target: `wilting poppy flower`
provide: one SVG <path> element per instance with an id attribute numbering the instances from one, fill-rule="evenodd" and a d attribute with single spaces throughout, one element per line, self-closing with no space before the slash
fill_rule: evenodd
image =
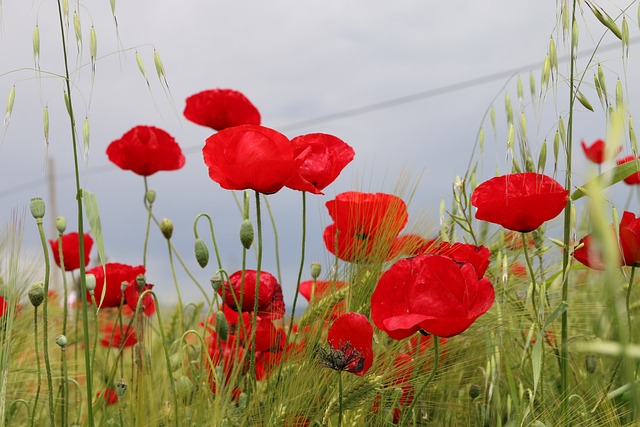
<path id="1" fill-rule="evenodd" d="M 223 188 L 231 190 L 243 190 L 250 189 L 266 194 L 270 194 L 279 191 L 293 174 L 297 174 L 298 170 L 304 159 L 306 152 L 295 155 L 292 144 L 286 136 L 272 129 L 255 125 L 242 125 L 225 129 L 207 138 L 203 150 L 204 162 L 209 167 L 209 177 Z"/>
<path id="2" fill-rule="evenodd" d="M 229 282 L 224 284 L 219 288 L 218 293 L 223 297 L 225 304 L 239 312 L 251 312 L 254 308 L 254 302 L 256 294 L 256 280 L 257 274 L 256 270 L 245 270 L 244 277 L 244 288 L 242 282 L 242 271 L 240 270 L 229 276 Z M 283 317 L 285 312 L 285 307 L 281 287 L 276 278 L 272 274 L 261 270 L 258 289 L 258 315 L 265 318 L 272 319 L 278 319 Z"/>
<path id="3" fill-rule="evenodd" d="M 364 375 L 372 365 L 374 355 L 372 346 L 373 332 L 373 327 L 365 316 L 359 313 L 351 312 L 344 314 L 335 320 L 329 329 L 328 336 L 329 349 L 320 348 L 318 353 L 319 361 L 322 365 L 338 371 L 347 371 L 360 376 Z"/>
<path id="4" fill-rule="evenodd" d="M 132 326 L 122 325 L 116 325 L 112 322 L 111 322 L 101 326 L 102 336 L 100 342 L 103 347 L 112 347 L 116 348 L 123 347 L 131 347 L 137 343 L 137 339 L 134 328 Z"/>
<path id="5" fill-rule="evenodd" d="M 306 152 L 298 174 L 293 174 L 286 184 L 287 187 L 302 191 L 308 191 L 317 194 L 322 194 L 322 190 L 334 181 L 339 175 L 346 165 L 352 161 L 355 155 L 354 149 L 340 139 L 332 135 L 319 133 L 315 133 L 292 138 L 291 143 L 296 157 Z"/>
<path id="6" fill-rule="evenodd" d="M 508 229 L 521 232 L 529 232 L 535 230 L 545 222 L 554 218 L 562 212 L 568 200 L 568 192 L 556 181 L 548 176 L 531 172 L 499 176 L 488 180 L 479 185 L 472 194 L 471 204 L 477 208 L 475 218 L 498 224 Z"/>
<path id="7" fill-rule="evenodd" d="M 103 397 L 105 403 L 109 406 L 117 403 L 118 401 L 118 396 L 116 392 L 112 388 L 108 387 L 103 390 L 97 393 L 96 396 L 99 397 Z"/>
<path id="8" fill-rule="evenodd" d="M 143 275 L 139 275 L 134 279 L 130 280 L 128 285 L 124 290 L 124 295 L 127 306 L 135 313 L 141 295 L 144 291 L 152 289 L 154 285 L 145 282 Z M 140 310 L 148 317 L 155 313 L 155 300 L 151 294 L 148 293 L 143 296 Z M 140 279 L 142 283 L 139 283 L 139 277 Z"/>
<path id="9" fill-rule="evenodd" d="M 470 244 L 461 243 L 457 242 L 453 244 L 446 242 L 441 242 L 439 246 L 429 251 L 429 253 L 445 256 L 459 263 L 470 263 L 474 268 L 479 279 L 483 277 L 490 263 L 489 259 L 491 254 L 490 250 L 483 246 L 477 246 Z"/>
<path id="10" fill-rule="evenodd" d="M 585 155 L 589 160 L 593 162 L 598 164 L 602 164 L 606 159 L 606 144 L 604 140 L 598 139 L 588 146 L 584 140 L 581 141 L 581 145 Z M 618 151 L 619 153 L 622 147 L 619 147 Z"/>
<path id="11" fill-rule="evenodd" d="M 72 271 L 77 269 L 80 267 L 79 246 L 79 234 L 76 232 L 72 232 L 62 235 L 62 252 L 65 271 Z M 89 263 L 90 257 L 90 252 L 93 244 L 93 240 L 90 235 L 85 233 L 84 236 L 84 260 L 85 266 Z M 61 268 L 58 238 L 49 241 L 56 264 Z"/>
<path id="12" fill-rule="evenodd" d="M 186 118 L 194 123 L 211 128 L 218 131 L 231 127 L 247 124 L 260 125 L 261 119 L 260 114 L 256 107 L 252 104 L 246 96 L 236 90 L 226 89 L 212 89 L 203 91 L 193 95 L 186 99 L 186 105 L 183 113 Z"/>
<path id="13" fill-rule="evenodd" d="M 355 262 L 378 258 L 384 260 L 392 258 L 396 255 L 391 250 L 393 244 L 400 231 L 404 228 L 408 219 L 407 207 L 403 200 L 393 194 L 377 193 L 346 192 L 337 195 L 335 199 L 326 203 L 327 209 L 334 222 L 326 228 L 323 236 L 325 244 L 328 250 L 344 261 Z"/>
<path id="14" fill-rule="evenodd" d="M 605 262 L 604 254 L 593 233 L 584 237 L 580 240 L 573 253 L 574 258 L 585 266 L 598 270 L 605 270 L 607 266 Z M 614 229 L 613 224 L 607 228 L 611 234 L 611 238 L 615 241 L 617 246 L 619 247 L 618 237 Z M 615 263 L 612 267 L 619 267 L 625 264 L 622 253 L 618 253 L 617 259 Z"/>
<path id="15" fill-rule="evenodd" d="M 633 173 L 625 178 L 624 177 L 624 182 L 627 184 L 632 185 L 636 185 L 640 184 L 640 171 Z M 617 160 L 616 163 L 618 166 L 631 161 L 638 160 L 633 156 L 627 156 Z"/>
<path id="16" fill-rule="evenodd" d="M 145 273 L 145 268 L 141 265 L 133 267 L 129 265 L 117 263 L 105 263 L 106 277 L 102 266 L 95 267 L 86 271 L 86 274 L 93 274 L 96 279 L 96 286 L 94 292 L 97 305 L 103 308 L 108 307 L 118 307 L 123 299 L 122 284 L 124 282 L 128 283 L 139 275 Z M 87 292 L 87 301 L 92 302 L 89 294 Z"/>
<path id="17" fill-rule="evenodd" d="M 108 146 L 106 153 L 111 161 L 124 170 L 130 170 L 141 176 L 149 176 L 159 171 L 170 171 L 182 168 L 185 163 L 185 158 L 179 146 L 172 136 L 163 130 L 152 126 L 136 126 L 124 134 L 121 138 L 114 141 Z"/>
<path id="18" fill-rule="evenodd" d="M 371 317 L 377 327 L 385 332 L 393 339 L 403 339 L 421 330 L 437 336 L 448 337 L 461 333 L 490 308 L 494 300 L 494 289 L 487 278 L 478 279 L 475 269 L 470 263 L 460 265 L 448 257 L 436 255 L 421 255 L 398 261 L 386 272 L 381 277 L 371 298 Z"/>

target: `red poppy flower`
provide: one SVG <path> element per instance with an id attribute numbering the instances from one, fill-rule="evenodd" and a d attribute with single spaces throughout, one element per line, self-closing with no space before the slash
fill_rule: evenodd
<path id="1" fill-rule="evenodd" d="M 527 268 L 522 264 L 518 262 L 514 262 L 509 268 L 509 272 L 513 275 L 517 277 L 525 278 L 528 277 Z"/>
<path id="2" fill-rule="evenodd" d="M 337 178 L 346 165 L 352 161 L 355 155 L 354 149 L 340 139 L 332 135 L 319 133 L 315 133 L 296 137 L 291 142 L 296 157 L 306 152 L 304 159 L 299 169 L 299 173 L 294 175 L 287 181 L 286 186 L 296 190 L 307 191 L 317 194 L 323 194 L 322 191 Z"/>
<path id="3" fill-rule="evenodd" d="M 124 290 L 124 296 L 127 305 L 134 313 L 136 309 L 141 295 L 144 291 L 152 289 L 154 285 L 145 282 L 140 288 L 137 277 L 134 279 L 130 280 L 128 285 Z M 143 297 L 141 308 L 142 312 L 148 317 L 155 313 L 155 300 L 152 295 L 147 293 Z"/>
<path id="4" fill-rule="evenodd" d="M 258 316 L 256 328 L 255 350 L 261 352 L 280 352 L 284 347 L 286 335 L 283 328 L 277 328 L 271 319 L 266 318 L 262 318 Z M 251 322 L 244 322 L 244 330 L 238 331 L 238 336 L 245 347 L 248 348 L 250 344 L 251 330 Z"/>
<path id="5" fill-rule="evenodd" d="M 320 363 L 324 366 L 340 371 L 347 371 L 360 376 L 364 375 L 372 365 L 374 356 L 372 345 L 373 334 L 374 330 L 367 317 L 359 313 L 351 312 L 344 314 L 335 320 L 329 329 L 328 336 L 329 350 L 321 349 L 319 353 Z"/>
<path id="6" fill-rule="evenodd" d="M 427 239 L 419 235 L 413 234 L 408 234 L 404 235 L 399 235 L 394 241 L 390 250 L 391 258 L 395 258 L 397 256 L 414 256 L 429 252 L 438 245 L 438 239 Z"/>
<path id="7" fill-rule="evenodd" d="M 103 398 L 105 402 L 108 406 L 115 404 L 118 402 L 118 396 L 116 392 L 112 388 L 108 387 L 101 391 L 96 394 L 97 397 L 103 397 Z"/>
<path id="8" fill-rule="evenodd" d="M 634 266 L 640 266 L 640 218 L 637 218 L 632 212 L 625 211 L 619 225 L 619 236 L 625 265 Z"/>
<path id="9" fill-rule="evenodd" d="M 77 269 L 80 267 L 79 246 L 79 234 L 76 232 L 70 232 L 62 236 L 62 252 L 64 263 L 65 271 L 72 271 Z M 84 234 L 84 260 L 85 266 L 89 263 L 90 257 L 90 252 L 93 244 L 93 240 L 89 234 Z M 53 239 L 49 241 L 56 264 L 61 267 L 58 239 Z"/>
<path id="10" fill-rule="evenodd" d="M 229 89 L 212 89 L 203 91 L 193 95 L 186 99 L 186 105 L 183 113 L 186 118 L 194 123 L 211 128 L 218 131 L 231 127 L 247 124 L 260 125 L 261 119 L 260 114 L 256 107 L 252 104 L 246 96 L 237 91 Z"/>
<path id="11" fill-rule="evenodd" d="M 576 246 L 579 249 L 575 249 L 573 253 L 573 257 L 582 264 L 593 269 L 600 270 L 605 270 L 607 266 L 605 262 L 604 255 L 596 240 L 593 233 L 582 238 Z M 619 241 L 614 228 L 612 223 L 608 229 L 613 237 L 617 243 Z M 615 267 L 619 267 L 625 264 L 622 254 L 620 252 Z"/>
<path id="12" fill-rule="evenodd" d="M 4 316 L 6 313 L 8 309 L 8 305 L 7 302 L 4 297 L 0 296 L 0 318 Z"/>
<path id="13" fill-rule="evenodd" d="M 602 164 L 606 159 L 606 144 L 604 140 L 598 139 L 589 146 L 582 139 L 581 144 L 582 148 L 586 157 L 591 161 L 598 164 Z M 622 147 L 619 147 L 618 152 L 619 153 Z"/>
<path id="14" fill-rule="evenodd" d="M 317 300 L 326 296 L 329 292 L 337 290 L 342 288 L 347 285 L 345 282 L 325 281 L 316 280 L 314 285 L 314 280 L 309 280 L 300 283 L 299 292 L 307 301 L 311 301 L 312 299 Z"/>
<path id="15" fill-rule="evenodd" d="M 627 184 L 632 185 L 636 185 L 640 184 L 640 171 L 633 173 L 625 178 L 624 177 L 624 182 Z M 631 156 L 627 156 L 617 160 L 616 163 L 618 166 L 625 163 L 636 160 L 632 154 Z M 640 159 L 640 155 L 638 158 Z"/>
<path id="16" fill-rule="evenodd" d="M 86 274 L 93 274 L 96 279 L 96 286 L 94 291 L 96 302 L 101 308 L 110 307 L 119 307 L 123 297 L 122 288 L 122 282 L 128 283 L 136 278 L 140 274 L 144 274 L 146 269 L 142 266 L 133 266 L 117 263 L 105 263 L 106 277 L 102 266 L 95 267 L 86 271 Z M 91 303 L 91 298 L 89 293 L 87 293 L 87 300 Z"/>
<path id="17" fill-rule="evenodd" d="M 256 278 L 257 274 L 256 270 L 245 270 L 244 277 L 244 288 L 242 282 L 242 271 L 240 270 L 232 274 L 229 278 L 229 282 L 224 284 L 219 288 L 218 293 L 223 297 L 225 304 L 239 312 L 251 312 L 254 308 L 254 302 L 256 294 Z M 265 271 L 261 271 L 258 289 L 258 315 L 265 318 L 272 319 L 278 319 L 283 317 L 285 312 L 285 308 L 281 286 L 273 275 Z"/>
<path id="18" fill-rule="evenodd" d="M 163 130 L 152 126 L 136 126 L 123 135 L 120 139 L 114 141 L 108 146 L 106 153 L 111 161 L 124 170 L 130 170 L 141 176 L 149 176 L 159 171 L 167 171 L 181 169 L 185 163 L 185 158 L 179 146 L 172 136 Z"/>
<path id="19" fill-rule="evenodd" d="M 116 348 L 123 347 L 131 347 L 137 343 L 137 338 L 134 330 L 132 326 L 122 325 L 116 325 L 112 322 L 110 322 L 101 327 L 102 335 L 100 342 L 103 347 L 112 347 Z"/>
<path id="20" fill-rule="evenodd" d="M 204 162 L 209 167 L 209 177 L 223 188 L 231 190 L 241 190 L 250 189 L 266 194 L 275 193 L 281 189 L 292 175 L 296 174 L 306 155 L 306 151 L 295 156 L 292 144 L 286 136 L 272 129 L 255 125 L 243 125 L 225 129 L 207 138 L 203 150 Z"/>
<path id="21" fill-rule="evenodd" d="M 325 244 L 328 250 L 343 260 L 351 262 L 364 261 L 368 259 L 389 259 L 395 256 L 391 249 L 394 242 L 399 233 L 406 224 L 408 219 L 407 207 L 403 200 L 394 195 L 382 193 L 345 192 L 337 195 L 335 199 L 326 203 L 327 209 L 334 222 L 326 228 L 323 236 Z"/>
<path id="22" fill-rule="evenodd" d="M 529 232 L 535 230 L 545 222 L 554 218 L 562 212 L 568 200 L 568 192 L 556 181 L 548 176 L 531 172 L 526 172 L 495 177 L 479 185 L 472 194 L 471 204 L 477 208 L 475 218 L 498 224 L 508 229 L 521 232 Z"/>
<path id="23" fill-rule="evenodd" d="M 385 332 L 393 339 L 403 339 L 421 330 L 437 336 L 448 337 L 461 333 L 490 308 L 494 300 L 494 289 L 487 278 L 478 279 L 475 269 L 469 262 L 460 266 L 454 261 L 447 257 L 436 255 L 420 255 L 413 258 L 404 259 L 397 262 L 386 272 L 382 275 L 371 298 L 371 317 L 377 327 Z"/>
<path id="24" fill-rule="evenodd" d="M 490 250 L 483 246 L 478 246 L 457 242 L 453 244 L 446 242 L 442 242 L 437 248 L 432 249 L 429 253 L 445 256 L 459 263 L 470 263 L 474 268 L 479 280 L 483 277 L 490 263 L 489 259 L 491 254 Z"/>

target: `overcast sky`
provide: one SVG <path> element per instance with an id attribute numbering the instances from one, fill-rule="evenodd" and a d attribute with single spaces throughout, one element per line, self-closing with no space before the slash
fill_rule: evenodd
<path id="1" fill-rule="evenodd" d="M 74 87 L 73 98 L 81 138 L 83 117 L 89 117 L 91 136 L 88 170 L 83 166 L 82 186 L 97 194 L 109 260 L 131 264 L 141 264 L 145 221 L 142 178 L 110 164 L 104 152 L 108 144 L 139 123 L 161 127 L 177 138 L 187 157 L 186 167 L 176 172 L 159 172 L 149 178 L 150 187 L 157 191 L 156 216 L 171 218 L 175 223 L 174 244 L 205 287 L 215 267 L 200 270 L 192 256 L 192 221 L 199 212 L 208 212 L 214 219 L 225 266 L 231 273 L 240 267 L 241 249 L 237 236 L 241 219 L 231 195 L 209 179 L 200 151 L 211 131 L 183 119 L 184 98 L 207 88 L 231 88 L 243 92 L 259 108 L 265 125 L 282 131 L 290 137 L 318 131 L 336 135 L 354 147 L 357 157 L 323 196 L 309 196 L 307 264 L 315 259 L 325 264 L 330 259 L 320 237 L 329 220 L 324 203 L 345 190 L 392 192 L 403 176 L 419 186 L 410 207 L 410 221 L 427 218 L 426 236 L 436 232 L 440 199 L 450 200 L 452 181 L 465 172 L 476 136 L 488 108 L 494 103 L 499 122 L 497 139 L 487 126 L 487 150 L 478 175 L 483 180 L 504 168 L 504 88 L 508 89 L 519 116 L 515 77 L 499 76 L 474 85 L 465 82 L 538 63 L 532 69 L 539 86 L 540 68 L 552 35 L 561 55 L 566 51 L 557 25 L 555 0 L 502 0 L 449 2 L 358 0 L 228 2 L 205 0 L 116 2 L 117 34 L 108 1 L 82 3 L 79 11 L 83 41 L 79 60 L 73 27 L 68 36 Z M 71 231 L 77 228 L 69 126 L 63 102 L 61 47 L 56 2 L 3 0 L 0 34 L 0 102 L 16 87 L 15 105 L 0 150 L 0 223 L 7 224 L 13 211 L 24 212 L 31 197 L 41 196 L 54 206 L 46 185 L 48 159 L 55 161 L 55 211 L 47 210 L 48 220 L 65 214 Z M 299 258 L 301 193 L 286 189 L 269 198 L 279 227 L 285 299 L 291 301 Z M 536 154 L 543 139 L 553 140 L 553 119 L 567 111 L 566 93 L 562 89 L 548 92 L 546 104 L 537 112 L 528 91 L 529 71 L 523 73 L 529 134 Z M 175 297 L 165 243 L 157 229 L 151 232 L 147 277 L 167 302 Z M 576 139 L 605 137 L 605 120 L 594 90 L 584 89 L 597 112 L 578 114 Z M 446 87 L 440 94 L 364 113 L 302 126 L 300 122 Z M 627 79 L 618 65 L 619 49 L 598 53 L 608 76 L 610 90 L 617 77 Z M 587 15 L 591 30 L 581 29 L 580 49 L 592 48 L 604 31 Z M 93 87 L 89 58 L 89 31 L 93 24 L 97 35 L 99 58 Z M 154 47 L 162 57 L 170 89 L 170 98 L 157 79 L 153 62 Z M 34 71 L 32 36 L 37 23 L 41 34 L 40 80 Z M 29 254 L 37 254 L 35 226 L 28 215 L 24 246 Z M 49 107 L 51 127 L 48 153 L 44 147 L 42 117 L 45 104 Z M 183 299 L 196 302 L 202 298 L 180 272 Z M 144 61 L 150 84 L 149 90 L 135 63 L 136 50 Z M 267 246 L 263 268 L 276 274 L 273 251 Z M 630 18 L 631 37 L 637 36 L 639 26 Z M 610 1 L 605 6 L 614 17 L 620 11 Z M 634 75 L 634 45 L 627 75 Z M 265 221 L 267 242 L 270 246 L 270 224 Z M 566 63 L 560 63 L 560 74 L 568 75 Z M 604 45 L 617 41 L 609 34 L 603 41 Z M 53 238 L 52 226 L 47 222 L 48 237 Z M 70 1 L 72 15 L 77 2 Z M 462 84 L 460 91 L 448 87 Z M 204 223 L 198 229 L 206 236 Z"/>

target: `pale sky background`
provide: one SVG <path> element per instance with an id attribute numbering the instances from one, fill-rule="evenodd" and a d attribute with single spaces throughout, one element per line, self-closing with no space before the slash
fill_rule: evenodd
<path id="1" fill-rule="evenodd" d="M 497 138 L 486 120 L 486 151 L 478 172 L 480 181 L 493 176 L 497 167 L 505 170 L 504 87 L 509 90 L 517 118 L 520 114 L 515 77 L 504 72 L 522 68 L 529 138 L 536 154 L 543 139 L 553 141 L 554 119 L 566 112 L 568 103 L 563 84 L 548 92 L 544 106 L 530 104 L 528 65 L 533 72 L 539 91 L 541 66 L 552 35 L 562 56 L 567 48 L 557 27 L 556 0 L 463 0 L 456 2 L 357 0 L 277 0 L 228 2 L 207 0 L 116 2 L 119 40 L 107 0 L 80 4 L 79 15 L 83 34 L 82 58 L 77 60 L 73 23 L 68 37 L 71 67 L 89 62 L 89 30 L 95 25 L 99 58 L 92 92 L 90 65 L 73 72 L 73 97 L 80 141 L 85 114 L 90 119 L 91 137 L 88 169 L 83 166 L 82 186 L 98 195 L 108 260 L 141 265 L 145 222 L 142 178 L 107 161 L 105 147 L 137 124 L 160 126 L 174 136 L 187 156 L 186 167 L 176 172 L 160 172 L 148 178 L 150 187 L 157 191 L 156 216 L 171 218 L 175 225 L 173 242 L 207 291 L 215 262 L 202 271 L 192 256 L 193 220 L 200 211 L 213 216 L 225 267 L 231 272 L 240 268 L 241 247 L 237 236 L 241 219 L 231 194 L 209 179 L 200 150 L 211 131 L 183 119 L 184 98 L 207 88 L 231 88 L 243 92 L 260 110 L 264 124 L 292 137 L 313 132 L 333 133 L 355 148 L 356 158 L 323 196 L 308 196 L 308 242 L 306 264 L 316 259 L 326 265 L 330 259 L 320 237 L 329 220 L 324 203 L 345 190 L 392 192 L 401 177 L 421 178 L 409 209 L 410 221 L 426 220 L 425 237 L 437 232 L 439 202 L 444 198 L 449 204 L 453 179 L 465 173 L 475 139 L 487 109 L 494 103 L 498 120 Z M 50 221 L 60 214 L 68 217 L 68 231 L 77 230 L 70 133 L 63 101 L 63 71 L 56 1 L 2 0 L 2 21 L 0 27 L 0 103 L 16 87 L 15 105 L 0 149 L 0 224 L 8 224 L 12 213 L 27 211 L 24 246 L 27 256 L 39 256 L 36 229 L 27 209 L 31 196 L 47 199 L 47 238 L 55 237 Z M 279 228 L 285 301 L 292 301 L 299 260 L 301 193 L 285 189 L 269 198 Z M 575 138 L 578 183 L 591 171 L 578 148 L 580 139 L 594 140 L 605 136 L 605 117 L 593 88 L 584 87 L 596 113 L 578 108 Z M 157 229 L 151 229 L 147 276 L 165 302 L 176 298 L 164 240 Z M 603 51 L 596 56 L 606 70 L 609 91 L 614 91 L 616 79 L 639 75 L 634 44 L 626 73 L 620 65 L 620 48 Z M 439 94 L 361 114 L 303 125 L 299 122 L 443 88 Z M 591 50 L 604 31 L 585 10 L 589 30 L 581 26 L 580 50 Z M 157 78 L 153 62 L 154 47 L 162 57 L 172 96 L 169 100 Z M 203 298 L 178 267 L 184 302 L 198 302 Z M 41 80 L 35 74 L 32 41 L 35 24 L 39 25 L 41 45 Z M 270 225 L 265 216 L 265 269 L 275 274 Z M 47 189 L 47 158 L 55 161 L 56 212 Z M 50 146 L 45 150 L 42 120 L 44 105 L 50 106 Z M 135 64 L 136 49 L 144 61 L 150 84 L 150 91 Z M 628 11 L 631 38 L 638 37 L 637 9 Z M 631 1 L 602 3 L 613 17 Z M 628 93 L 632 113 L 638 87 L 632 84 Z M 211 250 L 206 224 L 198 228 Z M 618 41 L 610 33 L 603 38 L 604 46 Z M 568 63 L 560 62 L 560 75 L 568 76 Z M 586 74 L 587 84 L 593 85 L 593 69 Z M 78 3 L 70 1 L 71 15 Z M 467 83 L 488 76 L 485 82 Z M 303 279 L 310 277 L 306 266 Z"/>

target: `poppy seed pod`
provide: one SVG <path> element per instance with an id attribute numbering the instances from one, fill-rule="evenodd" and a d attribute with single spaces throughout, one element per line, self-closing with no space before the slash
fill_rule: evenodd
<path id="1" fill-rule="evenodd" d="M 58 232 L 62 235 L 65 232 L 67 224 L 66 221 L 66 217 L 62 216 L 58 216 L 56 219 L 56 228 Z"/>
<path id="2" fill-rule="evenodd" d="M 197 238 L 195 242 L 194 247 L 195 257 L 197 261 L 201 268 L 205 268 L 207 266 L 209 258 L 209 252 L 207 247 L 205 243 L 201 238 Z"/>
<path id="3" fill-rule="evenodd" d="M 115 385 L 115 391 L 118 396 L 121 397 L 124 395 L 127 389 L 127 384 L 125 380 L 121 378 Z"/>
<path id="4" fill-rule="evenodd" d="M 41 198 L 32 198 L 30 202 L 30 209 L 32 216 L 36 219 L 41 219 L 44 217 L 45 213 L 45 203 L 43 199 Z"/>
<path id="5" fill-rule="evenodd" d="M 468 394 L 471 399 L 475 399 L 479 396 L 481 392 L 481 388 L 479 385 L 475 384 L 471 384 L 469 388 Z"/>
<path id="6" fill-rule="evenodd" d="M 58 336 L 55 341 L 57 345 L 63 349 L 67 346 L 68 341 L 66 336 L 62 334 Z"/>
<path id="7" fill-rule="evenodd" d="M 314 280 L 318 278 L 320 276 L 321 270 L 321 264 L 317 262 L 312 262 L 311 265 L 311 275 Z"/>
<path id="8" fill-rule="evenodd" d="M 146 279 L 144 275 L 142 274 L 140 274 L 136 276 L 136 283 L 139 289 L 142 290 L 146 284 Z"/>
<path id="9" fill-rule="evenodd" d="M 254 233 L 253 226 L 250 220 L 246 219 L 241 223 L 240 234 L 240 240 L 242 244 L 245 249 L 249 249 L 251 246 L 254 239 Z"/>
<path id="10" fill-rule="evenodd" d="M 147 201 L 150 205 L 153 204 L 156 198 L 156 191 L 151 189 L 147 191 L 145 196 Z"/>
<path id="11" fill-rule="evenodd" d="M 222 284 L 222 280 L 220 276 L 216 274 L 210 280 L 211 285 L 214 291 L 214 292 L 218 292 L 218 291 Z"/>
<path id="12" fill-rule="evenodd" d="M 30 288 L 28 292 L 28 297 L 31 303 L 35 307 L 37 307 L 43 303 L 45 297 L 44 290 L 44 286 L 43 282 L 38 281 L 33 283 Z"/>
<path id="13" fill-rule="evenodd" d="M 85 278 L 86 290 L 90 292 L 94 291 L 96 286 L 96 280 L 95 275 L 91 274 L 86 274 Z"/>
<path id="14" fill-rule="evenodd" d="M 171 239 L 174 228 L 173 224 L 171 220 L 167 218 L 165 218 L 161 221 L 160 225 L 160 229 L 163 235 L 167 240 Z"/>

